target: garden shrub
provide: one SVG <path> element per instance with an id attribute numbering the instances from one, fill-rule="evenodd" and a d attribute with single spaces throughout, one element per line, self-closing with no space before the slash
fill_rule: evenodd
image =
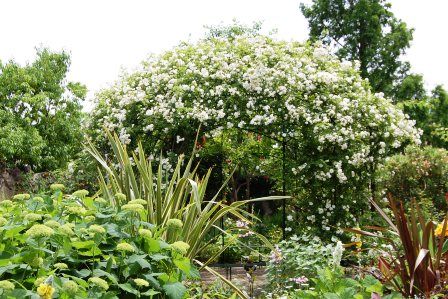
<path id="1" fill-rule="evenodd" d="M 422 148 L 416 147 L 407 147 L 404 153 L 390 157 L 384 165 L 379 171 L 378 175 L 381 187 L 384 193 L 389 193 L 396 199 L 408 202 L 413 198 L 417 198 L 421 202 L 428 202 L 434 206 L 436 211 L 440 212 L 445 210 L 447 206 L 448 184 L 448 150 L 427 146 Z"/>
<path id="2" fill-rule="evenodd" d="M 285 176 L 289 193 L 298 197 L 302 217 L 300 221 L 307 228 L 316 227 L 328 234 L 343 233 L 329 228 L 350 226 L 368 207 L 366 190 L 375 166 L 385 157 L 395 152 L 408 143 L 419 143 L 419 132 L 405 114 L 380 94 L 373 94 L 367 81 L 359 76 L 357 63 L 339 60 L 320 44 L 308 44 L 280 41 L 268 36 L 253 34 L 209 37 L 196 43 L 183 43 L 171 50 L 145 60 L 136 72 L 124 74 L 114 86 L 99 93 L 91 117 L 89 128 L 92 139 L 105 149 L 102 127 L 119 132 L 120 139 L 134 148 L 140 140 L 148 153 L 152 153 L 157 157 L 162 149 L 167 158 L 161 161 L 165 170 L 172 171 L 176 153 L 188 152 L 199 124 L 202 132 L 196 146 L 199 150 L 198 157 L 207 153 L 207 147 L 222 148 L 225 157 L 222 162 L 225 168 L 232 171 L 238 165 L 237 172 L 248 178 L 262 176 L 272 177 L 275 182 L 282 182 L 282 161 L 286 164 Z M 232 194 L 237 194 L 238 186 L 232 186 Z"/>
<path id="3" fill-rule="evenodd" d="M 59 298 L 130 298 L 140 297 L 167 298 L 183 298 L 186 288 L 183 283 L 186 278 L 198 277 L 197 271 L 185 256 L 188 244 L 178 241 L 168 245 L 160 236 L 164 233 L 164 229 L 143 221 L 145 212 L 143 209 L 116 209 L 103 199 L 98 197 L 88 197 L 88 190 L 79 190 L 70 195 L 63 195 L 63 185 L 53 184 L 51 193 L 33 197 L 28 194 L 18 194 L 11 200 L 0 201 L 0 290 L 0 298 L 38 298 L 51 298 L 55 295 Z"/>
<path id="4" fill-rule="evenodd" d="M 269 289 L 274 290 L 284 290 L 284 288 L 298 287 L 299 281 L 301 283 L 317 276 L 318 269 L 333 266 L 339 266 L 343 250 L 341 243 L 336 246 L 329 244 L 324 244 L 317 236 L 304 235 L 299 236 L 294 236 L 277 244 L 275 249 L 271 254 L 270 260 L 267 267 L 267 275 L 269 283 Z"/>

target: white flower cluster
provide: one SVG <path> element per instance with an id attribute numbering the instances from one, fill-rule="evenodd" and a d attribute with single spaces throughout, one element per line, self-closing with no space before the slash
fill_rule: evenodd
<path id="1" fill-rule="evenodd" d="M 234 39 L 217 38 L 203 40 L 195 44 L 183 43 L 170 51 L 149 57 L 136 72 L 124 75 L 115 85 L 97 95 L 91 127 L 100 131 L 104 127 L 117 131 L 122 141 L 127 144 L 133 140 L 158 140 L 171 134 L 175 143 L 181 143 L 185 138 L 178 129 L 196 130 L 200 122 L 208 137 L 216 137 L 226 130 L 236 130 L 263 131 L 263 135 L 288 142 L 288 147 L 298 153 L 296 163 L 289 168 L 295 176 L 309 188 L 315 186 L 309 182 L 318 181 L 324 184 L 348 184 L 359 179 L 366 166 L 406 143 L 419 143 L 420 132 L 414 127 L 414 122 L 381 94 L 373 94 L 368 87 L 368 83 L 359 76 L 356 63 L 339 60 L 320 44 L 312 46 L 295 42 L 278 41 L 266 36 L 241 36 Z M 319 222 L 329 229 L 329 215 L 343 206 L 333 202 L 339 208 L 327 209 L 324 202 L 311 207 L 317 212 L 322 209 L 321 217 L 317 220 L 315 215 L 308 215 L 310 222 Z M 279 144 L 272 142 L 272 152 L 276 151 Z"/>

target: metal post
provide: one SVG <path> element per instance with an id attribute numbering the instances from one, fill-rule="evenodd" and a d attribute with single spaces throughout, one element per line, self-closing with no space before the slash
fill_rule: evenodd
<path id="1" fill-rule="evenodd" d="M 285 196 L 286 194 L 286 164 L 285 157 L 286 147 L 286 143 L 283 139 L 282 146 L 282 195 Z M 284 197 L 282 200 L 282 235 L 283 241 L 286 237 L 286 200 Z"/>

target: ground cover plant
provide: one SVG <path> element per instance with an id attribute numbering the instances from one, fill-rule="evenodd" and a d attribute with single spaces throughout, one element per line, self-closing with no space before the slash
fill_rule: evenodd
<path id="1" fill-rule="evenodd" d="M 31 196 L 27 194 L 18 194 L 11 200 L 5 200 L 0 203 L 0 273 L 1 277 L 0 292 L 2 298 L 54 298 L 130 298 L 134 297 L 171 298 L 183 298 L 187 288 L 182 283 L 185 279 L 197 277 L 198 273 L 186 256 L 189 245 L 180 241 L 168 243 L 161 237 L 166 229 L 146 222 L 144 218 L 145 209 L 133 208 L 117 210 L 105 199 L 98 197 L 89 197 L 86 190 L 79 190 L 70 195 L 63 194 L 63 185 L 51 185 L 52 192 L 38 196 Z M 124 196 L 117 193 L 116 198 Z M 141 202 L 137 206 L 143 206 Z"/>

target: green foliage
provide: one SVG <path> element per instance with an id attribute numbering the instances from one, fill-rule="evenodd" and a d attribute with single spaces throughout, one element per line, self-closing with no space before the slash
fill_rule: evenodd
<path id="1" fill-rule="evenodd" d="M 371 200 L 372 204 L 386 223 L 386 227 L 369 226 L 369 230 L 373 230 L 374 232 L 355 229 L 346 229 L 348 231 L 367 236 L 382 239 L 389 244 L 390 249 L 382 251 L 378 263 L 378 267 L 382 274 L 385 282 L 406 297 L 420 297 L 429 298 L 438 291 L 445 283 L 439 273 L 444 269 L 442 257 L 447 252 L 448 244 L 445 237 L 447 232 L 448 222 L 448 213 L 445 217 L 443 222 L 437 226 L 432 219 L 425 217 L 415 199 L 412 200 L 411 209 L 407 216 L 402 201 L 396 201 L 391 197 L 389 197 L 388 213 Z M 388 236 L 396 236 L 399 238 L 392 238 Z M 387 216 L 390 211 L 391 216 Z"/>
<path id="2" fill-rule="evenodd" d="M 35 170 L 54 169 L 63 165 L 79 151 L 81 138 L 80 123 L 82 116 L 80 103 L 86 95 L 86 88 L 79 83 L 65 82 L 70 63 L 69 55 L 65 52 L 55 53 L 45 49 L 37 50 L 37 59 L 31 64 L 21 66 L 13 61 L 4 64 L 0 63 L 0 166 L 7 167 L 30 165 Z"/>
<path id="3" fill-rule="evenodd" d="M 213 284 L 207 285 L 203 283 L 194 283 L 188 286 L 188 292 L 189 298 L 194 299 L 234 299 L 238 298 L 235 294 L 229 287 L 217 279 Z"/>
<path id="4" fill-rule="evenodd" d="M 344 299 L 348 298 L 361 299 L 365 299 L 376 298 L 372 295 L 383 295 L 383 286 L 380 281 L 379 281 L 372 276 L 368 275 L 358 280 L 346 277 L 342 268 L 333 269 L 329 268 L 325 268 L 323 269 L 319 269 L 317 278 L 313 279 L 314 285 L 314 289 L 304 290 L 300 290 L 289 295 L 288 298 L 295 299 L 319 299 L 323 298 L 328 299 Z M 383 297 L 385 299 L 402 298 L 401 295 L 396 294 Z"/>
<path id="5" fill-rule="evenodd" d="M 58 298 L 127 298 L 144 297 L 182 299 L 187 290 L 182 281 L 188 278 L 197 278 L 198 274 L 188 258 L 178 251 L 174 243 L 170 245 L 159 236 L 164 235 L 164 229 L 153 225 L 133 215 L 133 211 L 119 210 L 101 199 L 88 197 L 84 189 L 69 195 L 64 195 L 61 190 L 64 186 L 52 185 L 53 193 L 41 196 L 17 195 L 13 201 L 5 200 L 0 203 L 0 278 L 13 282 L 16 289 L 8 294 L 16 297 L 35 296 L 45 287 L 54 291 Z"/>
<path id="6" fill-rule="evenodd" d="M 311 278 L 316 277 L 318 269 L 328 267 L 334 265 L 334 259 L 333 254 L 335 251 L 335 247 L 331 245 L 326 245 L 317 237 L 306 235 L 294 236 L 277 244 L 275 250 L 271 253 L 271 258 L 267 267 L 267 275 L 269 283 L 269 289 L 283 292 L 285 288 L 296 287 L 298 285 L 291 279 L 302 277 Z M 336 264 L 339 266 L 340 259 Z"/>
<path id="7" fill-rule="evenodd" d="M 436 212 L 440 212 L 446 210 L 446 195 L 448 192 L 448 153 L 445 149 L 440 149 L 427 146 L 422 148 L 416 147 L 410 147 L 406 148 L 405 153 L 396 155 L 389 158 L 385 164 L 379 170 L 378 175 L 380 188 L 385 193 L 389 193 L 395 198 L 408 202 L 413 198 L 418 198 L 419 200 L 426 199 L 433 203 Z"/>
<path id="8" fill-rule="evenodd" d="M 362 78 L 368 78 L 373 89 L 378 92 L 385 92 L 389 94 L 392 90 L 394 82 L 399 74 L 407 69 L 408 65 L 400 61 L 400 57 L 409 46 L 412 39 L 413 30 L 407 27 L 406 23 L 396 18 L 391 11 L 391 4 L 384 0 L 358 0 L 354 1 L 342 0 L 335 1 L 321 0 L 313 0 L 311 6 L 300 5 L 302 12 L 309 22 L 311 40 L 321 39 L 326 43 L 335 45 L 337 55 L 341 58 L 349 60 L 359 60 Z"/>
<path id="9" fill-rule="evenodd" d="M 284 197 L 275 196 L 235 202 L 228 205 L 219 199 L 221 189 L 208 201 L 204 198 L 211 170 L 201 179 L 197 177 L 196 168 L 193 167 L 194 152 L 184 167 L 184 157 L 180 156 L 176 165 L 171 173 L 163 169 L 161 162 L 154 174 L 151 159 L 145 154 L 141 142 L 136 151 L 129 155 L 125 145 L 121 142 L 117 135 L 107 133 L 114 155 L 111 159 L 105 160 L 91 143 L 88 150 L 99 163 L 105 172 L 100 171 L 100 188 L 103 196 L 119 209 L 123 209 L 125 205 L 133 200 L 142 200 L 147 203 L 145 220 L 150 223 L 165 227 L 174 219 L 181 220 L 182 226 L 175 232 L 167 231 L 166 237 L 168 241 L 182 240 L 190 245 L 187 256 L 191 258 L 196 257 L 204 247 L 203 241 L 211 230 L 217 226 L 223 217 L 230 215 L 246 221 L 256 217 L 241 208 L 246 204 L 266 200 L 276 200 Z M 258 237 L 270 245 L 266 239 L 260 235 Z M 123 195 L 118 198 L 117 194 Z"/>
<path id="10" fill-rule="evenodd" d="M 410 100 L 423 100 L 427 98 L 426 90 L 424 84 L 423 76 L 419 74 L 410 74 L 405 76 L 401 82 L 395 87 L 394 94 L 394 101 L 399 102 Z"/>

